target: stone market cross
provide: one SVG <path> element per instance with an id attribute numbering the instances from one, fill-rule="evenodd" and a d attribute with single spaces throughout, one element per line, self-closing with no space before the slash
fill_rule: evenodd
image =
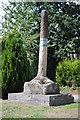
<path id="1" fill-rule="evenodd" d="M 55 82 L 54 82 L 48 78 L 47 78 L 46 74 L 47 68 L 47 49 L 48 33 L 48 12 L 45 10 L 44 9 L 41 13 L 41 23 L 40 38 L 40 42 L 39 55 L 39 59 L 38 72 L 36 77 L 34 78 L 29 82 L 25 82 L 24 85 L 24 89 L 22 93 L 9 93 L 8 96 L 8 100 L 13 100 L 21 102 L 36 104 L 42 105 L 53 106 L 58 105 L 62 105 L 74 102 L 74 97 L 70 94 L 60 94 L 59 87 L 59 85 Z"/>

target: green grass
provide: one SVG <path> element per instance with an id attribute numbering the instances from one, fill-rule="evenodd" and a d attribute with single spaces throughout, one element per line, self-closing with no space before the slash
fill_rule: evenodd
<path id="1" fill-rule="evenodd" d="M 55 115 L 57 114 L 56 112 L 59 112 L 61 115 L 63 112 L 65 117 L 65 114 L 72 110 L 72 113 L 69 113 L 70 116 L 72 114 L 74 117 L 74 111 L 76 114 L 77 117 L 77 111 L 79 107 L 80 109 L 80 104 L 78 107 L 78 101 L 74 101 L 76 102 L 71 104 L 66 105 L 56 106 L 50 106 L 52 107 L 48 106 L 39 106 L 35 105 L 37 106 L 33 105 L 30 105 L 22 103 L 23 104 L 17 103 L 8 103 L 8 101 L 3 101 L 2 108 L 3 114 L 3 118 L 47 118 L 52 116 L 55 111 Z M 51 115 L 51 116 L 48 115 L 52 114 Z"/>
<path id="2" fill-rule="evenodd" d="M 60 87 L 60 92 L 66 94 L 64 93 L 69 93 L 70 87 L 68 86 L 64 86 L 66 87 Z"/>
<path id="3" fill-rule="evenodd" d="M 40 112 L 42 111 L 42 107 L 40 105 L 38 109 L 38 106 L 29 105 L 25 104 L 14 104 L 8 103 L 4 103 L 3 106 L 3 118 L 26 118 L 24 117 L 30 118 L 28 117 L 33 118 L 34 118 L 38 117 L 36 118 L 40 117 Z"/>
<path id="4" fill-rule="evenodd" d="M 60 93 L 67 94 L 65 93 L 70 93 L 70 90 L 73 90 L 75 93 L 76 90 L 80 90 L 80 87 L 76 87 L 74 90 L 70 87 L 68 86 L 64 86 L 66 87 L 60 87 Z"/>

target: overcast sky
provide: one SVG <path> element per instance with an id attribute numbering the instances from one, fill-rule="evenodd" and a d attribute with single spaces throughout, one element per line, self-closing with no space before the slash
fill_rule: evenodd
<path id="1" fill-rule="evenodd" d="M 6 4 L 8 4 L 8 0 L 0 0 L 0 19 L 1 21 L 1 16 L 5 15 L 4 14 L 3 10 L 1 9 L 2 7 L 2 2 Z"/>

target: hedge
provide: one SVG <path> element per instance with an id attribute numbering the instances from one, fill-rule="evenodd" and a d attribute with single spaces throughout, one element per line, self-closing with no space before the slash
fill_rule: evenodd
<path id="1" fill-rule="evenodd" d="M 80 57 L 79 59 L 75 58 L 75 59 L 71 57 L 71 59 L 67 58 L 66 57 L 63 61 L 59 62 L 59 63 L 56 70 L 56 80 L 59 84 L 60 86 L 65 85 L 63 86 L 68 85 L 69 86 L 73 80 L 77 86 L 80 86 Z"/>

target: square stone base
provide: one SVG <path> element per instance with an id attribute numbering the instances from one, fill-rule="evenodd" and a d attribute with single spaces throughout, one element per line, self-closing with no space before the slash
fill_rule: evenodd
<path id="1" fill-rule="evenodd" d="M 29 82 L 25 82 L 24 85 L 24 91 L 23 92 L 27 94 L 32 94 L 36 95 L 37 94 L 44 95 L 55 94 L 59 94 L 60 93 L 59 86 L 56 82 L 54 82 L 48 78 L 46 77 L 42 77 L 44 76 L 40 77 L 36 77 L 32 80 Z"/>
<path id="2" fill-rule="evenodd" d="M 22 93 L 9 93 L 8 95 L 8 99 L 11 103 L 11 101 L 15 102 L 19 102 L 23 103 L 21 102 L 25 103 L 37 105 L 48 106 L 55 106 L 69 104 L 74 102 L 74 97 L 70 94 L 61 94 L 47 95 L 37 95 L 39 94 L 35 95 Z"/>

